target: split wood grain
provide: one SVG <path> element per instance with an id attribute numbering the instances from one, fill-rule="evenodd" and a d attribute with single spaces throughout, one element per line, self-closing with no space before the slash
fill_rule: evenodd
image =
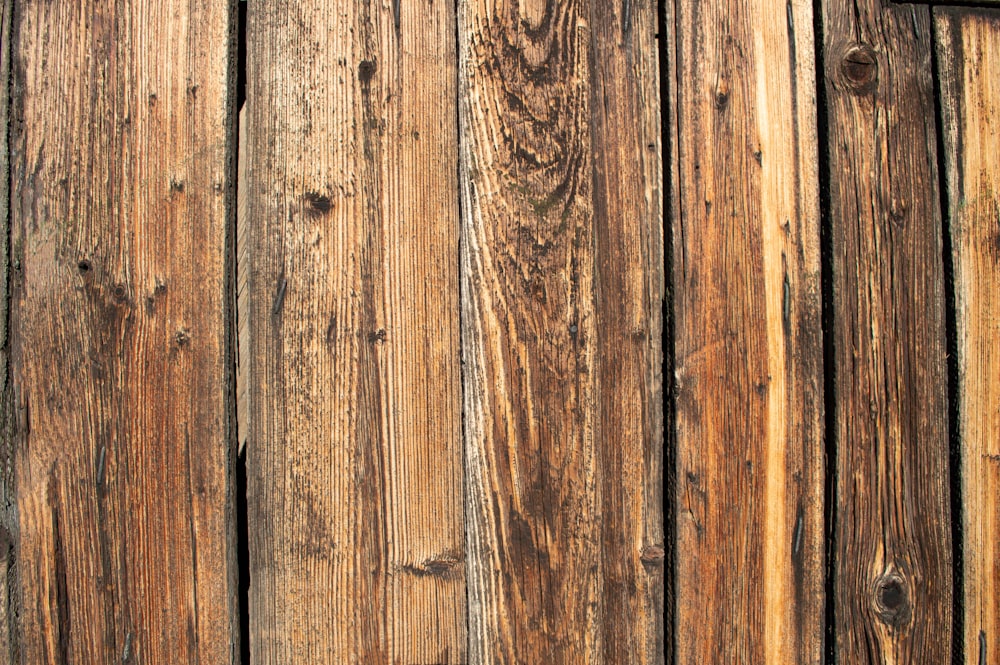
<path id="1" fill-rule="evenodd" d="M 247 165 L 246 180 L 249 257 L 249 422 L 247 446 L 251 655 L 253 663 L 431 663 L 450 665 L 466 662 L 466 603 L 459 344 L 458 218 L 455 12 L 453 3 L 286 0 L 248 3 L 247 34 Z"/>
<path id="2" fill-rule="evenodd" d="M 248 115 L 245 103 L 239 112 L 239 144 L 244 149 L 238 153 L 237 170 L 236 247 L 236 299 L 233 305 L 235 309 L 234 319 L 236 323 L 236 389 L 237 411 L 237 437 L 239 454 L 243 454 L 248 436 L 250 416 L 250 374 L 249 314 L 250 308 L 249 273 L 250 269 L 249 246 L 248 187 L 247 175 L 249 159 L 246 148 L 250 145 Z"/>
<path id="3" fill-rule="evenodd" d="M 470 643 L 469 663 L 663 663 L 662 621 L 665 547 L 662 520 L 662 179 L 655 2 L 539 1 L 515 3 L 463 0 L 459 5 L 462 202 L 462 293 Z"/>
<path id="4" fill-rule="evenodd" d="M 1000 131 L 1000 12 L 935 9 L 942 103 L 949 221 L 953 262 L 959 368 L 958 399 L 962 493 L 962 526 L 964 635 L 958 636 L 968 665 L 986 665 L 1000 662 L 1000 346 Z"/>
<path id="5" fill-rule="evenodd" d="M 836 409 L 836 499 L 834 569 L 836 650 L 839 663 L 945 663 L 951 658 L 952 587 L 948 460 L 948 421 L 943 259 L 932 77 L 930 12 L 925 6 L 896 6 L 879 0 L 823 0 L 825 82 L 829 122 L 830 214 L 833 268 L 833 332 Z"/>
<path id="6" fill-rule="evenodd" d="M 231 215 L 231 32 L 234 20 L 227 3 L 81 1 L 77 2 L 18 2 L 15 27 L 11 183 L 11 358 L 17 418 L 14 458 L 17 523 L 18 638 L 22 663 L 233 663 L 238 638 L 231 469 L 234 435 L 231 431 L 228 232 Z"/>
<path id="7" fill-rule="evenodd" d="M 676 423 L 676 553 L 676 651 L 678 663 L 820 663 L 823 658 L 824 429 L 819 190 L 812 4 L 804 1 L 758 0 L 751 2 L 676 2 L 671 16 L 669 54 L 676 116 L 672 128 L 676 145 L 675 217 L 672 232 Z"/>

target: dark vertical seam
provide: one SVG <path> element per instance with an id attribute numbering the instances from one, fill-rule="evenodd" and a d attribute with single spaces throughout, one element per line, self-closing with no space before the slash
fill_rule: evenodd
<path id="1" fill-rule="evenodd" d="M 938 187 L 940 198 L 942 245 L 944 276 L 947 374 L 949 465 L 949 481 L 951 513 L 952 559 L 952 665 L 965 665 L 964 642 L 964 576 L 963 531 L 964 507 L 962 502 L 960 406 L 959 397 L 959 344 L 957 330 L 957 301 L 950 201 L 952 197 L 947 176 L 947 156 L 944 132 L 942 73 L 938 50 L 941 41 L 935 18 L 938 11 L 934 10 L 931 19 L 932 46 L 931 50 L 937 153 Z"/>
<path id="2" fill-rule="evenodd" d="M 662 501 L 664 526 L 663 597 L 663 638 L 664 662 L 677 663 L 675 598 L 676 592 L 676 498 L 674 490 L 676 486 L 676 439 L 674 425 L 676 418 L 674 289 L 673 284 L 673 187 L 673 139 L 671 118 L 676 109 L 671 108 L 669 47 L 667 3 L 673 0 L 657 0 L 657 25 L 659 77 L 662 177 L 663 202 L 662 206 L 663 224 L 662 238 L 663 248 L 663 300 L 661 304 L 661 373 L 663 389 L 663 486 Z"/>
<path id="3" fill-rule="evenodd" d="M 833 260 L 834 256 L 830 184 L 830 139 L 828 98 L 826 92 L 825 42 L 823 26 L 823 0 L 814 0 L 813 7 L 817 127 L 819 166 L 819 180 L 821 271 L 822 310 L 821 315 L 824 381 L 823 395 L 824 403 L 824 447 L 827 459 L 825 472 L 824 531 L 826 535 L 824 634 L 823 663 L 833 665 L 837 662 L 836 621 L 836 563 L 838 515 L 837 508 L 838 464 L 836 372 L 834 328 L 834 279 Z"/>
<path id="4" fill-rule="evenodd" d="M 240 111 L 246 99 L 246 31 L 247 3 L 243 0 L 230 0 L 229 13 L 230 35 L 227 109 L 230 115 L 228 120 L 230 149 L 227 167 L 229 183 L 226 204 L 227 233 L 226 244 L 226 356 L 227 360 L 226 383 L 226 405 L 229 425 L 227 435 L 228 452 L 227 489 L 230 504 L 228 510 L 229 566 L 231 641 L 231 663 L 250 664 L 249 593 L 250 581 L 246 450 L 239 452 L 239 416 L 236 380 L 238 359 L 248 358 L 247 349 L 239 349 L 238 326 L 240 314 L 238 310 L 239 194 L 240 126 Z"/>
<path id="5" fill-rule="evenodd" d="M 455 0 L 453 7 L 454 43 L 456 63 L 454 83 L 455 99 L 454 127 L 456 139 L 456 161 L 455 165 L 458 239 L 457 248 L 458 279 L 459 387 L 461 466 L 462 482 L 462 495 L 463 537 L 465 594 L 466 660 L 472 660 L 472 644 L 471 613 L 473 608 L 470 582 L 472 561 L 469 545 L 469 492 L 466 410 L 466 389 L 464 316 L 465 276 L 463 269 L 464 235 L 464 213 L 462 191 L 462 153 L 463 139 L 461 118 L 462 112 L 462 82 L 461 31 L 459 23 L 460 0 Z"/>

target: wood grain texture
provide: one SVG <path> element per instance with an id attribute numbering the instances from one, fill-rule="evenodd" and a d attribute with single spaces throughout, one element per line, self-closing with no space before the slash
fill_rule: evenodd
<path id="1" fill-rule="evenodd" d="M 249 2 L 247 27 L 248 193 L 250 418 L 247 443 L 251 654 L 254 663 L 430 663 L 449 665 L 466 662 L 466 610 L 459 348 L 456 63 L 454 6 L 446 2 L 303 1 Z"/>
<path id="2" fill-rule="evenodd" d="M 959 374 L 958 397 L 963 516 L 964 635 L 959 636 L 968 665 L 986 665 L 1000 662 L 1000 455 L 1000 245 L 1000 86 L 1000 13 L 981 11 L 935 9 L 938 56 L 942 101 L 948 204 L 954 272 Z"/>
<path id="3" fill-rule="evenodd" d="M 670 29 L 671 84 L 678 105 L 672 131 L 677 145 L 675 220 L 672 231 L 675 345 L 676 453 L 676 651 L 678 663 L 820 663 L 823 656 L 823 378 L 815 83 L 812 3 L 759 0 L 752 2 L 675 2 Z"/>
<path id="4" fill-rule="evenodd" d="M 16 551 L 14 545 L 17 523 L 13 452 L 16 444 L 14 392 L 10 374 L 9 299 L 10 258 L 9 187 L 0 186 L 0 663 L 13 665 L 19 661 L 15 626 L 12 622 L 17 613 L 16 596 L 11 593 L 16 587 Z M 0 135 L 0 183 L 10 183 L 9 129 L 11 54 L 11 36 L 13 0 L 5 0 L 0 6 L 0 96 L 0 117 L 4 123 Z"/>
<path id="5" fill-rule="evenodd" d="M 238 452 L 243 454 L 248 435 L 250 416 L 250 366 L 249 319 L 250 303 L 249 277 L 250 267 L 248 199 L 249 182 L 247 178 L 248 174 L 249 155 L 246 149 L 250 144 L 248 117 L 248 110 L 245 104 L 239 111 L 239 145 L 244 148 L 238 153 L 237 168 L 236 236 L 236 278 L 235 291 L 236 299 L 233 305 L 235 309 L 234 319 L 236 323 L 236 374 L 237 428 Z"/>
<path id="6" fill-rule="evenodd" d="M 231 475 L 230 377 L 228 227 L 231 185 L 230 44 L 232 17 L 228 2 L 83 2 L 18 2 L 15 28 L 11 184 L 11 358 L 18 423 L 14 456 L 18 526 L 16 538 L 20 588 L 19 637 L 22 663 L 232 663 L 237 637 Z"/>
<path id="7" fill-rule="evenodd" d="M 952 588 L 948 461 L 948 426 L 943 263 L 932 78 L 930 13 L 926 7 L 883 4 L 878 0 L 824 0 L 823 5 L 825 80 L 829 120 L 830 214 L 833 260 L 833 331 L 836 408 L 835 629 L 839 663 L 945 663 L 951 658 Z"/>
<path id="8" fill-rule="evenodd" d="M 459 5 L 462 184 L 462 300 L 471 663 L 663 663 L 662 392 L 661 388 L 662 202 L 655 3 L 647 2 L 608 3 L 588 0 L 509 2 L 463 0 Z"/>

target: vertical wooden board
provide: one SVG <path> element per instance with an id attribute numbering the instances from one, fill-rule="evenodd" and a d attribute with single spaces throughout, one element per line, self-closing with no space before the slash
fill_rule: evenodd
<path id="1" fill-rule="evenodd" d="M 591 228 L 593 260 L 593 341 L 595 376 L 595 475 L 600 525 L 600 663 L 664 664 L 664 626 L 665 544 L 663 504 L 663 364 L 662 351 L 664 286 L 662 124 L 660 113 L 657 3 L 649 0 L 619 2 L 592 1 L 587 29 L 591 32 L 590 148 L 592 200 Z M 558 474 L 549 477 L 558 484 Z"/>
<path id="2" fill-rule="evenodd" d="M 13 469 L 15 440 L 13 397 L 13 387 L 10 379 L 9 296 L 10 267 L 9 187 L 0 187 L 0 663 L 14 665 L 19 659 L 12 622 L 17 608 L 12 605 L 11 578 L 16 572 L 16 554 L 13 539 L 17 529 L 16 504 Z M 0 134 L 0 183 L 9 183 L 10 170 L 9 155 L 9 125 L 11 33 L 13 8 L 13 0 L 5 0 L 0 7 L 0 97 L 0 118 L 4 124 Z"/>
<path id="3" fill-rule="evenodd" d="M 458 291 L 457 99 L 454 6 L 447 2 L 307 1 L 250 2 L 248 6 L 247 120 L 249 125 L 247 192 L 249 271 L 250 423 L 247 443 L 251 653 L 254 663 L 466 663 L 466 632 Z"/>
<path id="4" fill-rule="evenodd" d="M 11 344 L 18 434 L 15 452 L 20 655 L 23 663 L 231 663 L 237 636 L 231 478 L 227 233 L 231 209 L 230 8 L 226 2 L 82 2 L 18 2 L 16 15 L 11 180 Z"/>
<path id="5" fill-rule="evenodd" d="M 459 4 L 463 211 L 462 229 L 463 341 L 470 619 L 470 662 L 663 663 L 662 393 L 661 389 L 662 203 L 655 4 L 539 1 L 516 3 L 465 0 Z"/>
<path id="6" fill-rule="evenodd" d="M 953 256 L 959 371 L 958 400 L 963 512 L 964 635 L 960 636 L 968 665 L 984 665 L 1000 662 L 1000 456 L 1000 232 L 1000 88 L 1000 12 L 963 9 L 935 9 L 942 101 L 948 204 Z"/>
<path id="7" fill-rule="evenodd" d="M 669 53 L 676 111 L 672 132 L 677 146 L 675 219 L 672 230 L 675 345 L 676 451 L 676 655 L 678 663 L 820 663 L 823 656 L 823 457 L 823 379 L 815 79 L 812 5 L 806 1 L 760 0 L 749 3 L 677 2 L 672 10 Z"/>
<path id="8" fill-rule="evenodd" d="M 932 78 L 930 13 L 926 7 L 885 5 L 879 0 L 823 0 L 825 87 L 828 102 L 834 310 L 833 334 L 836 407 L 835 629 L 838 661 L 852 663 L 945 663 L 951 658 L 952 590 L 943 268 Z"/>

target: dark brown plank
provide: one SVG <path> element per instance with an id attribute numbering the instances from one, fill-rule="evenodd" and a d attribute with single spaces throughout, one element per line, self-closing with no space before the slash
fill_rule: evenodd
<path id="1" fill-rule="evenodd" d="M 11 665 L 18 662 L 16 627 L 12 623 L 16 610 L 11 580 L 16 574 L 16 552 L 13 540 L 17 530 L 16 500 L 14 480 L 15 416 L 13 405 L 14 392 L 10 374 L 10 340 L 8 326 L 10 265 L 9 188 L 0 186 L 0 663 Z M 11 67 L 11 36 L 13 0 L 5 0 L 0 7 L 0 100 L 0 116 L 4 124 L 0 134 L 0 183 L 9 183 L 10 169 L 9 156 L 9 87 Z"/>
<path id="2" fill-rule="evenodd" d="M 282 1 L 248 3 L 246 216 L 249 254 L 249 422 L 247 442 L 251 653 L 254 663 L 430 663 L 452 665 L 467 662 L 458 292 L 458 218 L 455 11 L 452 2 Z"/>
<path id="3" fill-rule="evenodd" d="M 1000 345 L 1000 135 L 1000 11 L 935 10 L 938 57 L 941 84 L 948 204 L 954 272 L 959 374 L 958 397 L 963 516 L 962 526 L 964 635 L 959 636 L 967 665 L 986 665 L 1000 662 Z"/>
<path id="4" fill-rule="evenodd" d="M 12 308 L 10 338 L 18 424 L 15 454 L 20 649 L 22 663 L 232 663 L 237 636 L 232 535 L 230 360 L 227 241 L 231 204 L 230 13 L 228 3 L 157 2 L 17 2 L 11 168 Z"/>
<path id="5" fill-rule="evenodd" d="M 884 4 L 878 0 L 823 0 L 825 79 L 829 121 L 830 182 L 833 265 L 837 467 L 835 554 L 836 646 L 839 663 L 946 663 L 951 657 L 951 529 L 949 523 L 947 391 L 942 248 L 931 60 L 931 22 L 927 7 Z"/>
<path id="6" fill-rule="evenodd" d="M 823 655 L 823 395 L 818 183 L 812 3 L 757 0 L 753 2 L 676 2 L 670 25 L 671 84 L 675 92 L 676 183 L 673 258 L 676 406 L 676 650 L 678 663 L 820 663 Z"/>
<path id="7" fill-rule="evenodd" d="M 662 203 L 655 2 L 541 1 L 497 5 L 483 0 L 462 0 L 460 8 L 463 218 L 462 231 L 463 334 L 470 617 L 470 663 L 663 663 L 662 394 L 661 389 Z"/>

